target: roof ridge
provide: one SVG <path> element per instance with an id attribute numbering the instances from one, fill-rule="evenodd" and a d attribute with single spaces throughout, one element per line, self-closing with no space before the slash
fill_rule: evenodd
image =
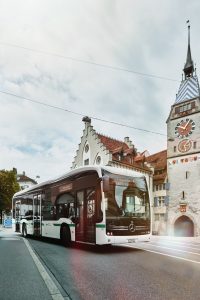
<path id="1" fill-rule="evenodd" d="M 106 138 L 108 138 L 114 141 L 120 142 L 126 144 L 125 142 L 118 139 L 114 138 L 111 137 L 97 132 L 97 135 L 100 135 Z"/>
<path id="2" fill-rule="evenodd" d="M 165 150 L 162 150 L 153 154 L 150 155 L 146 158 L 149 158 L 156 155 L 166 152 L 167 152 L 167 149 L 163 149 Z"/>

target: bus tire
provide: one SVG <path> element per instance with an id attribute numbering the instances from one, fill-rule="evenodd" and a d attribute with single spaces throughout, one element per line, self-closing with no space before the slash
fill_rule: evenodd
<path id="1" fill-rule="evenodd" d="M 22 235 L 23 237 L 27 237 L 27 228 L 26 223 L 23 223 L 22 226 Z"/>
<path id="2" fill-rule="evenodd" d="M 60 235 L 62 244 L 66 247 L 69 247 L 71 243 L 71 235 L 69 227 L 70 226 L 64 225 L 61 228 L 61 230 Z"/>

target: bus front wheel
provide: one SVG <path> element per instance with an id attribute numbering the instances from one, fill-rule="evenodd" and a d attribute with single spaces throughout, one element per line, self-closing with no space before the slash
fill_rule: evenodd
<path id="1" fill-rule="evenodd" d="M 63 225 L 61 228 L 61 234 L 60 232 L 61 240 L 62 244 L 66 247 L 69 247 L 71 243 L 71 236 L 69 227 L 67 225 Z"/>

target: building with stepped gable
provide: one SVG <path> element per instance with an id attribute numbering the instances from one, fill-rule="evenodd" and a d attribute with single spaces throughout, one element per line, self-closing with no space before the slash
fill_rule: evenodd
<path id="1" fill-rule="evenodd" d="M 141 153 L 137 151 L 137 150 L 128 136 L 124 138 L 124 141 L 117 140 L 112 138 L 96 132 L 96 131 L 91 124 L 91 119 L 88 117 L 84 117 L 83 120 L 85 126 L 82 137 L 72 164 L 72 169 L 82 166 L 87 165 L 105 165 L 122 168 L 128 169 L 135 170 L 146 176 L 148 186 L 150 190 L 150 194 L 152 192 L 153 178 L 153 171 L 150 167 L 146 165 L 145 159 L 149 154 L 147 150 Z M 151 198 L 152 200 L 152 193 Z"/>

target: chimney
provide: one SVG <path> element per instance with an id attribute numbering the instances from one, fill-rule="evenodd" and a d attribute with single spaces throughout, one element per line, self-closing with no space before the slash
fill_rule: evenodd
<path id="1" fill-rule="evenodd" d="M 129 137 L 126 137 L 125 136 L 124 141 L 128 146 L 129 148 L 133 148 L 134 144 L 133 146 L 131 139 L 130 141 Z"/>
<path id="2" fill-rule="evenodd" d="M 82 121 L 85 122 L 85 126 L 86 138 L 88 134 L 88 130 L 91 124 L 91 118 L 87 117 L 89 116 L 84 116 L 86 117 L 83 117 Z"/>
<path id="3" fill-rule="evenodd" d="M 84 116 L 86 117 L 83 117 L 82 121 L 86 123 L 92 124 L 91 123 L 91 118 L 87 117 L 89 116 Z"/>

